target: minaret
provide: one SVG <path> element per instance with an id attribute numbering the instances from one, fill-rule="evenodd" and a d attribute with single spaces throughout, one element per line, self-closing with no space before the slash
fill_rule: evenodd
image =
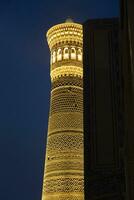
<path id="1" fill-rule="evenodd" d="M 42 196 L 42 200 L 84 200 L 84 174 L 83 159 L 84 155 L 83 150 L 83 65 L 82 61 L 83 41 L 83 35 L 82 24 L 74 23 L 69 17 L 65 23 L 59 24 L 54 26 L 48 30 L 47 35 L 48 44 L 50 49 L 51 55 L 51 68 L 50 72 L 51 80 L 51 98 L 48 131 L 46 151 L 45 168 L 43 185 Z"/>

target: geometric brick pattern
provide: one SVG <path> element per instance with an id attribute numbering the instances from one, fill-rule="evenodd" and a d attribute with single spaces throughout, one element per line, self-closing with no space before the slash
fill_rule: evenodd
<path id="1" fill-rule="evenodd" d="M 54 171 L 62 171 L 66 170 L 67 166 L 68 168 L 68 170 L 81 170 L 79 171 L 83 170 L 83 165 L 80 161 L 72 160 L 73 161 L 69 160 L 64 161 L 60 160 L 62 161 L 54 161 L 50 163 L 47 163 L 46 173 L 45 171 L 46 175 L 47 174 Z"/>
<path id="2" fill-rule="evenodd" d="M 69 197 L 68 195 L 61 195 L 63 194 L 57 195 L 49 195 L 47 196 L 47 200 L 84 200 L 83 195 L 78 194 L 74 193 L 70 193 Z"/>
<path id="3" fill-rule="evenodd" d="M 77 112 L 70 112 L 72 113 L 66 112 L 67 113 L 61 112 L 63 113 L 59 112 L 61 113 L 56 113 L 51 116 L 50 115 L 49 122 L 49 135 L 54 132 L 60 131 L 63 130 L 61 131 L 69 130 L 73 130 L 77 131 L 75 130 L 83 131 L 83 124 L 81 123 L 83 120 L 83 115 L 81 113 Z"/>
<path id="4" fill-rule="evenodd" d="M 52 85 L 50 107 L 49 120 L 47 142 L 45 164 L 44 179 L 43 183 L 42 196 L 42 200 L 84 200 L 84 171 L 83 154 L 84 156 L 83 147 L 83 82 L 83 78 L 77 74 L 77 70 L 79 67 L 81 71 L 83 67 L 82 62 L 78 62 L 79 56 L 74 62 L 69 56 L 68 60 L 61 62 L 57 61 L 53 64 L 55 60 L 55 52 L 59 52 L 59 47 L 63 52 L 67 47 L 71 53 L 72 46 L 76 46 L 76 53 L 81 49 L 82 51 L 82 44 L 78 42 L 82 40 L 82 26 L 74 23 L 64 24 L 66 25 L 59 26 L 59 30 L 57 30 L 57 26 L 53 28 L 49 31 L 48 36 L 49 43 L 52 57 L 51 71 L 54 70 L 54 80 L 52 76 L 51 79 Z M 65 34 L 69 34 L 64 37 L 64 44 L 63 42 L 60 48 L 60 45 L 57 38 L 56 42 L 51 36 L 52 34 L 54 38 L 53 30 L 56 33 L 61 31 L 65 30 Z M 68 71 L 69 74 L 64 73 L 60 76 L 58 76 L 59 71 L 54 69 L 61 68 L 66 61 L 66 68 L 73 65 L 73 70 Z M 67 33 L 64 27 L 68 27 L 72 31 L 74 42 L 70 37 L 70 32 Z M 65 37 L 70 38 L 69 41 L 65 41 Z M 78 28 L 78 37 L 75 36 Z M 62 34 L 60 34 L 60 41 L 62 37 Z M 76 71 L 74 70 L 76 65 Z"/>
<path id="5" fill-rule="evenodd" d="M 52 178 L 52 179 L 47 181 L 47 177 L 44 185 L 46 188 L 46 192 L 48 193 L 63 192 L 69 193 L 72 192 L 83 192 L 84 180 L 82 178 L 72 177 L 74 178 L 67 177 L 65 178 L 62 177 L 58 178 Z"/>
<path id="6" fill-rule="evenodd" d="M 83 79 L 81 77 L 75 76 L 76 77 L 69 75 L 71 76 L 63 76 L 56 79 L 54 81 L 52 85 L 52 89 L 56 88 L 60 86 L 60 87 L 63 86 L 77 86 L 83 88 Z"/>
<path id="7" fill-rule="evenodd" d="M 80 148 L 82 151 L 83 147 L 83 134 L 78 132 L 78 133 L 76 132 L 75 134 L 70 132 L 66 133 L 67 132 L 61 132 L 58 134 L 56 134 L 49 136 L 48 137 L 47 149 L 48 153 L 50 151 L 56 153 L 62 151 L 62 152 L 64 151 L 70 153 L 71 151 L 74 152 L 78 152 L 76 151 L 80 152 Z"/>
<path id="8" fill-rule="evenodd" d="M 66 88 L 64 89 L 64 93 L 63 90 L 59 87 L 58 86 L 57 93 L 58 94 L 52 94 L 51 99 L 50 111 L 50 115 L 55 114 L 53 113 L 65 112 L 63 113 L 68 112 L 81 112 L 82 114 L 83 110 L 83 91 L 78 89 L 75 92 L 68 90 L 72 87 Z"/>

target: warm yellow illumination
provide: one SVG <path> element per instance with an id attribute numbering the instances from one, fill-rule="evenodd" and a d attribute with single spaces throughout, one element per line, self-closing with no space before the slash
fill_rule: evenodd
<path id="1" fill-rule="evenodd" d="M 75 48 L 71 48 L 71 59 L 76 59 L 76 49 Z"/>
<path id="2" fill-rule="evenodd" d="M 62 66 L 57 68 L 56 67 L 53 71 L 52 69 L 50 76 L 51 74 L 51 78 L 52 82 L 55 78 L 57 78 L 61 76 L 70 76 L 68 75 L 78 76 L 82 78 L 83 78 L 83 69 L 81 67 L 73 66 Z"/>
<path id="3" fill-rule="evenodd" d="M 80 44 L 82 47 L 83 41 L 83 33 L 82 26 L 81 24 L 73 23 L 64 23 L 56 25 L 49 29 L 48 33 L 47 31 L 47 35 L 48 43 L 51 50 L 52 48 L 52 47 L 59 43 L 63 42 L 67 43 L 65 42 L 69 41 L 67 42 L 71 41 L 75 41 L 75 42 Z M 56 33 L 59 34 L 57 39 L 56 34 Z M 71 31 L 71 35 L 70 33 Z M 73 29 L 74 28 L 76 29 Z"/>
<path id="4" fill-rule="evenodd" d="M 57 56 L 57 61 L 63 60 L 62 59 L 62 50 L 60 49 L 58 49 Z"/>
<path id="5" fill-rule="evenodd" d="M 82 61 L 82 50 L 80 49 L 78 49 L 78 60 L 81 61 Z"/>
<path id="6" fill-rule="evenodd" d="M 63 55 L 64 59 L 69 59 L 69 49 L 67 48 L 64 49 L 64 54 Z"/>
<path id="7" fill-rule="evenodd" d="M 55 63 L 56 61 L 56 52 L 54 50 L 52 58 L 52 63 Z"/>
<path id="8" fill-rule="evenodd" d="M 82 25 L 75 23 L 69 18 L 65 23 L 59 24 L 49 29 L 47 33 L 47 38 L 49 46 L 51 53 L 51 68 L 50 72 L 52 87 L 48 129 L 46 153 L 45 168 L 43 185 L 42 194 L 42 200 L 84 200 L 84 183 L 83 144 L 83 65 L 82 61 L 83 39 L 83 34 Z"/>

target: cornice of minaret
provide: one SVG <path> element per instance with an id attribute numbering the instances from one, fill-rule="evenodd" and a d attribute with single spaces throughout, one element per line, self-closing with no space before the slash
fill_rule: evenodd
<path id="1" fill-rule="evenodd" d="M 50 50 L 50 61 L 51 91 L 51 95 L 50 108 L 48 130 L 46 152 L 45 166 L 43 186 L 42 195 L 42 200 L 84 200 L 84 188 L 83 145 L 83 55 L 83 35 L 82 24 L 74 23 L 69 17 L 65 22 L 54 26 L 48 30 L 47 35 L 47 39 Z"/>
<path id="2" fill-rule="evenodd" d="M 51 50 L 57 46 L 61 46 L 61 41 L 62 43 L 63 44 L 71 44 L 69 43 L 75 44 L 79 44 L 82 48 L 83 42 L 83 32 L 82 25 L 74 22 L 68 19 L 67 19 L 65 23 L 58 24 L 49 29 L 46 36 L 47 36 L 48 43 Z"/>
<path id="3" fill-rule="evenodd" d="M 83 77 L 83 72 L 82 57 L 83 37 L 83 32 L 82 25 L 77 23 L 74 23 L 69 17 L 64 23 L 56 25 L 49 29 L 47 33 L 47 39 L 51 54 L 51 79 L 52 81 L 57 78 L 57 77 L 66 75 L 68 76 L 71 74 L 75 76 Z"/>

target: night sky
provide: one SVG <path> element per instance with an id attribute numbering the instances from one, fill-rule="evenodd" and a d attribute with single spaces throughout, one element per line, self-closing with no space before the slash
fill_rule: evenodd
<path id="1" fill-rule="evenodd" d="M 119 15 L 119 4 L 118 0 L 34 0 L 0 0 L 0 95 L 0 177 L 0 200 L 40 200 L 42 183 L 45 147 L 45 140 L 47 132 L 47 128 L 49 107 L 50 80 L 49 75 L 49 51 L 45 35 L 46 31 L 55 24 L 64 22 L 67 17 L 71 16 L 75 22 L 83 22 L 90 18 L 103 18 L 117 16 Z"/>

